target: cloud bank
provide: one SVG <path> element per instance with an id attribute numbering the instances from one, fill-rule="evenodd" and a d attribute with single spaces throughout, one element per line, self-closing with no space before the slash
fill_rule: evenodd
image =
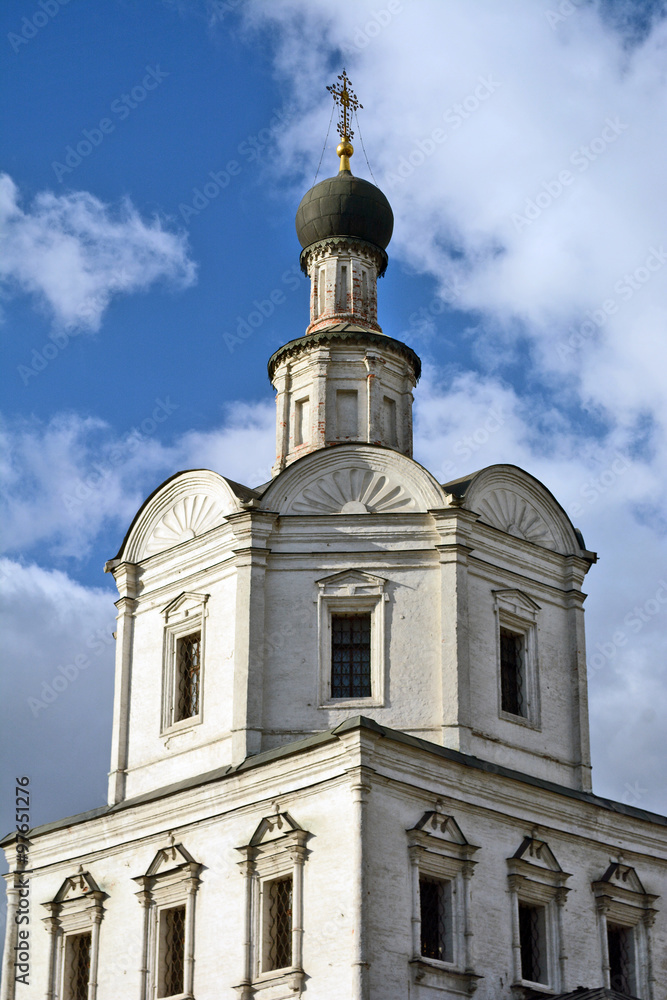
<path id="1" fill-rule="evenodd" d="M 21 207 L 18 187 L 7 174 L 0 174 L 0 227 L 3 233 L 0 260 L 0 278 L 5 295 L 21 293 L 30 295 L 51 317 L 56 327 L 72 330 L 96 331 L 113 296 L 145 290 L 158 281 L 179 289 L 192 285 L 196 278 L 196 268 L 189 256 L 186 236 L 164 230 L 159 219 L 143 220 L 128 198 L 115 209 L 87 192 L 77 191 L 61 195 L 46 191 L 37 194 L 28 210 Z"/>

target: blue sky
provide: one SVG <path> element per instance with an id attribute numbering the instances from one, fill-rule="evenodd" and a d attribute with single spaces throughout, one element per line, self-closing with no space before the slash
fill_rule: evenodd
<path id="1" fill-rule="evenodd" d="M 110 735 L 115 587 L 103 571 L 144 497 L 177 469 L 205 466 L 252 486 L 268 480 L 273 453 L 273 394 L 265 372 L 269 354 L 308 325 L 307 287 L 300 276 L 293 218 L 302 193 L 314 182 L 332 107 L 325 88 L 345 65 L 364 107 L 359 122 L 374 177 L 391 201 L 397 219 L 388 272 L 380 286 L 379 315 L 385 332 L 408 342 L 425 361 L 415 405 L 415 456 L 444 481 L 496 462 L 513 462 L 539 477 L 561 501 L 602 561 L 589 573 L 587 612 L 595 789 L 602 795 L 664 811 L 667 620 L 665 336 L 667 297 L 665 141 L 667 14 L 664 4 L 477 0 L 392 0 L 387 2 L 132 0 L 8 1 L 0 10 L 3 84 L 0 203 L 5 243 L 0 265 L 4 388 L 2 411 L 5 547 L 0 576 L 5 612 L 3 827 L 10 829 L 12 778 L 20 772 L 32 776 L 35 823 L 92 807 L 105 801 Z M 77 659 L 66 688 L 40 709 L 42 692 Z M 337 170 L 332 126 L 319 177 Z M 371 176 L 358 142 L 353 172 Z"/>

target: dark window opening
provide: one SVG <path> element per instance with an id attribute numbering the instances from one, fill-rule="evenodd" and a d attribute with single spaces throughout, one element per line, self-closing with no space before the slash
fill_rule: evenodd
<path id="1" fill-rule="evenodd" d="M 618 925 L 608 924 L 607 933 L 610 973 L 610 985 L 612 989 L 622 993 L 632 993 L 635 987 L 632 970 L 633 932 L 631 928 Z"/>
<path id="2" fill-rule="evenodd" d="M 521 975 L 524 980 L 539 983 L 547 983 L 547 967 L 545 913 L 544 907 L 527 905 L 519 902 L 519 927 L 521 962 Z"/>
<path id="3" fill-rule="evenodd" d="M 269 905 L 268 922 L 268 970 L 274 970 L 290 967 L 292 963 L 292 902 L 293 890 L 292 877 L 290 876 L 271 882 L 268 888 L 268 901 Z"/>
<path id="4" fill-rule="evenodd" d="M 500 632 L 501 697 L 501 706 L 503 711 L 522 717 L 526 717 L 524 686 L 524 659 L 525 645 L 524 636 L 501 627 Z"/>
<path id="5" fill-rule="evenodd" d="M 185 926 L 185 906 L 181 906 L 162 911 L 160 918 L 160 939 L 161 953 L 158 997 L 170 997 L 184 993 Z"/>
<path id="6" fill-rule="evenodd" d="M 175 722 L 196 716 L 199 711 L 201 667 L 201 631 L 177 639 L 176 656 L 176 701 Z"/>
<path id="7" fill-rule="evenodd" d="M 332 665 L 331 680 L 331 698 L 362 698 L 371 697 L 371 613 L 359 614 L 332 615 L 331 622 L 332 641 L 331 658 Z"/>
<path id="8" fill-rule="evenodd" d="M 421 956 L 446 962 L 453 962 L 451 886 L 450 882 L 422 876 L 419 881 L 420 897 L 421 943 Z"/>
<path id="9" fill-rule="evenodd" d="M 87 1000 L 90 975 L 91 945 L 91 933 L 83 933 L 69 936 L 66 940 L 65 957 L 65 997 L 69 1000 Z"/>

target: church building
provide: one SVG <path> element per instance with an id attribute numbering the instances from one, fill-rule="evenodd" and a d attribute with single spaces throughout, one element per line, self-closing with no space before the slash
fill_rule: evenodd
<path id="1" fill-rule="evenodd" d="M 387 267 L 394 215 L 381 190 L 351 172 L 350 112 L 357 103 L 344 73 L 331 91 L 341 108 L 339 172 L 304 194 L 296 218 L 303 270 L 310 280 L 310 324 L 269 358 L 268 373 L 276 394 L 276 456 L 271 483 L 249 488 L 208 469 L 178 472 L 157 488 L 138 511 L 115 558 L 106 563 L 118 586 L 112 753 L 107 806 L 6 838 L 8 915 L 1 1000 L 398 1000 L 537 1000 L 666 999 L 667 993 L 666 818 L 598 797 L 592 792 L 582 585 L 596 558 L 550 491 L 521 468 L 499 463 L 443 485 L 413 459 L 412 405 L 421 365 L 411 347 L 384 334 L 378 321 L 377 284 Z M 28 939 L 18 919 L 26 890 L 32 905 Z M 17 974 L 21 954 L 29 950 L 29 984 Z"/>

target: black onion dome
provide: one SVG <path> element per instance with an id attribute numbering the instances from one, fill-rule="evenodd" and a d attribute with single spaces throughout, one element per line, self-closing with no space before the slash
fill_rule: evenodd
<path id="1" fill-rule="evenodd" d="M 375 185 L 346 171 L 341 171 L 334 177 L 323 180 L 307 191 L 302 199 L 296 214 L 296 229 L 301 246 L 305 248 L 316 242 L 332 237 L 344 236 L 362 239 L 385 250 L 392 236 L 394 222 L 392 209 L 386 197 Z"/>

